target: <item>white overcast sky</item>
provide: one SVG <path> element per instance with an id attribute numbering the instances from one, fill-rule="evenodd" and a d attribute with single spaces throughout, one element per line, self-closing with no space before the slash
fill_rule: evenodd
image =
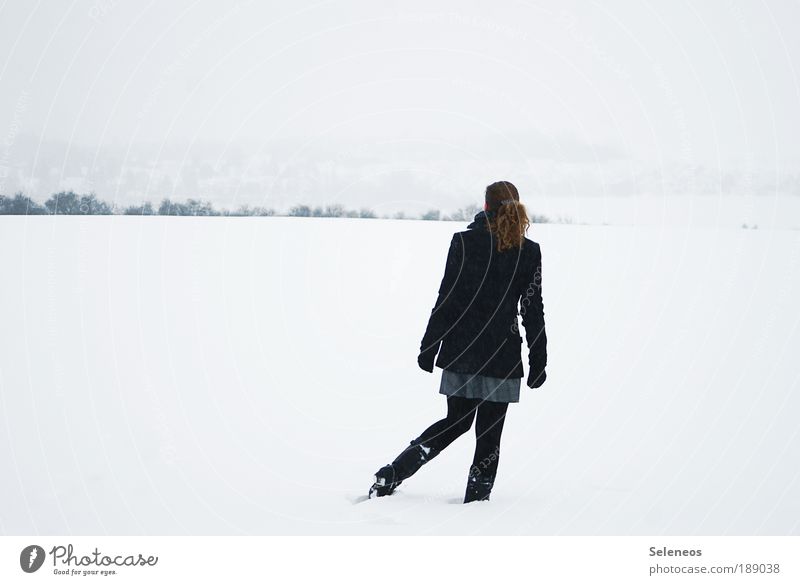
<path id="1" fill-rule="evenodd" d="M 141 145 L 191 144 L 220 149 L 242 142 L 266 152 L 287 138 L 324 150 L 373 141 L 403 141 L 411 152 L 423 153 L 436 144 L 436 155 L 460 160 L 486 157 L 486 148 L 511 159 L 600 160 L 622 157 L 655 165 L 670 161 L 725 167 L 748 161 L 757 167 L 796 169 L 800 156 L 800 5 L 797 1 L 553 2 L 250 2 L 90 0 L 86 1 L 0 1 L 0 164 L 40 174 L 23 145 L 62 141 L 72 146 L 69 156 L 86 156 L 89 168 L 105 148 L 142 149 Z"/>

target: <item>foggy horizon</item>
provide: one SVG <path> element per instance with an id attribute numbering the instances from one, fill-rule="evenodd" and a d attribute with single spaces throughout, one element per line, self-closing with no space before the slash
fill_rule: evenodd
<path id="1" fill-rule="evenodd" d="M 623 2 L 599 7 L 573 2 L 556 7 L 509 5 L 499 14 L 477 3 L 375 5 L 356 1 L 285 6 L 239 2 L 220 10 L 212 3 L 177 3 L 156 7 L 97 0 L 65 6 L 11 2 L 0 9 L 1 82 L 0 105 L 0 195 L 21 192 L 40 201 L 61 190 L 89 193 L 119 205 L 191 197 L 229 208 L 247 204 L 284 209 L 296 204 L 384 207 L 388 210 L 451 209 L 480 202 L 485 185 L 500 179 L 513 181 L 533 209 L 569 198 L 707 195 L 726 198 L 800 195 L 800 85 L 793 65 L 800 43 L 787 27 L 800 16 L 799 6 L 788 1 L 766 5 L 748 2 L 721 7 L 680 4 L 652 7 Z"/>

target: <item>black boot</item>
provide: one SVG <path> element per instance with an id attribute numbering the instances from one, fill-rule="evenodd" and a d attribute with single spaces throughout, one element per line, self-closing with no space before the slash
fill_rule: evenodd
<path id="1" fill-rule="evenodd" d="M 415 473 L 426 463 L 436 456 L 440 452 L 423 443 L 414 440 L 392 463 L 381 468 L 375 475 L 375 481 L 369 492 L 369 498 L 380 497 L 391 495 L 402 482 Z"/>
<path id="2" fill-rule="evenodd" d="M 476 501 L 489 501 L 490 495 L 494 482 L 494 478 L 476 471 L 472 469 L 469 475 L 464 500 L 464 504 Z"/>
<path id="3" fill-rule="evenodd" d="M 383 467 L 376 472 L 374 478 L 374 482 L 369 491 L 368 498 L 381 497 L 391 495 L 402 482 L 402 480 L 397 479 L 397 475 L 394 468 L 391 464 Z"/>

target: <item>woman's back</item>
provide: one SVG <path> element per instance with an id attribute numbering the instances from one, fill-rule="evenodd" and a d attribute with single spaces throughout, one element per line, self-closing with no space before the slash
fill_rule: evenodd
<path id="1" fill-rule="evenodd" d="M 485 226 L 485 215 L 479 215 L 467 231 L 456 233 L 453 237 L 440 293 L 443 301 L 434 308 L 429 328 L 441 335 L 442 344 L 436 365 L 451 371 L 497 377 L 522 378 L 521 349 L 517 307 L 522 295 L 535 276 L 538 245 L 525 237 L 521 247 L 498 252 L 495 243 L 495 238 Z"/>

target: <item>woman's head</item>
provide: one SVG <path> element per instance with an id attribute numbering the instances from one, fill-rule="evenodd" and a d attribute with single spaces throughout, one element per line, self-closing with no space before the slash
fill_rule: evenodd
<path id="1" fill-rule="evenodd" d="M 494 234 L 497 242 L 497 248 L 499 252 L 521 246 L 530 222 L 526 209 L 519 201 L 519 195 L 515 186 L 507 181 L 501 181 L 490 184 L 486 189 L 484 209 L 490 214 L 488 223 L 490 231 Z"/>

